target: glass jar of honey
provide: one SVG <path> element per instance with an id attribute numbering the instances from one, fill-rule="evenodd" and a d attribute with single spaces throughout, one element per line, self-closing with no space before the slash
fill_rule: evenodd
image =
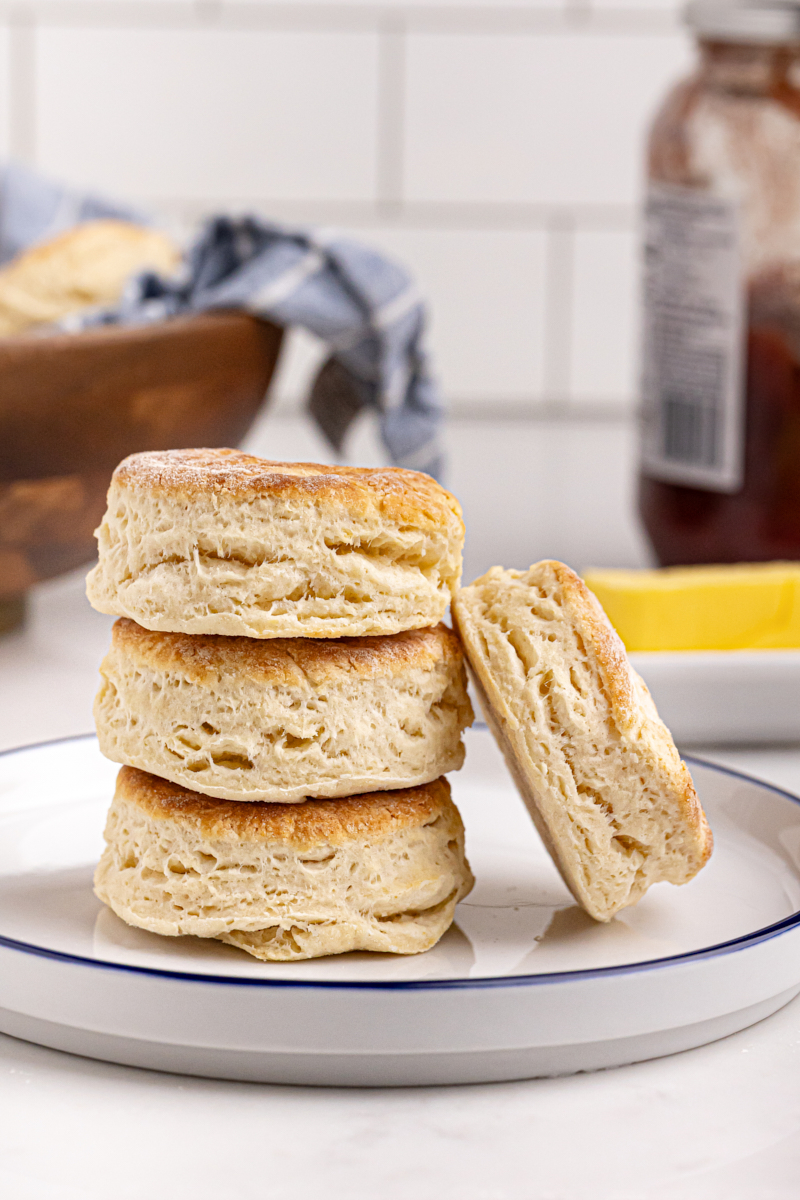
<path id="1" fill-rule="evenodd" d="M 657 557 L 662 565 L 800 558 L 800 0 L 696 0 L 686 12 L 700 45 L 696 73 L 673 88 L 656 117 L 649 141 L 645 236 L 640 512 Z"/>

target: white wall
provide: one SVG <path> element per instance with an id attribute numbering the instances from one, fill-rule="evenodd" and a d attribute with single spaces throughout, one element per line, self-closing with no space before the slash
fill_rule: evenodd
<path id="1" fill-rule="evenodd" d="M 644 131 L 656 101 L 692 61 L 689 40 L 679 27 L 673 0 L 628 0 L 624 8 L 602 0 L 442 0 L 414 3 L 319 0 L 19 0 L 0 11 L 0 150 L 73 182 L 132 199 L 189 222 L 216 207 L 250 208 L 287 220 L 332 224 L 352 230 L 410 263 L 431 298 L 432 344 L 453 415 L 453 486 L 458 479 L 467 507 L 504 521 L 508 484 L 495 478 L 498 457 L 521 473 L 520 446 L 536 447 L 529 469 L 541 473 L 542 454 L 576 455 L 586 469 L 578 481 L 572 468 L 551 477 L 555 508 L 570 513 L 565 480 L 603 496 L 603 525 L 592 537 L 594 561 L 640 561 L 645 553 L 629 507 L 637 334 L 637 223 Z M 292 417 L 318 350 L 303 337 L 295 339 L 278 384 L 280 431 L 266 423 L 255 437 L 260 448 L 308 435 Z M 587 541 L 571 519 L 556 521 L 554 537 L 521 532 L 502 552 L 523 561 L 543 547 L 576 561 Z M 599 428 L 615 442 L 613 485 L 606 465 L 579 451 Z M 483 473 L 465 468 L 484 444 L 480 425 L 491 427 L 492 462 Z M 476 563 L 492 557 L 492 541 L 476 548 Z"/>

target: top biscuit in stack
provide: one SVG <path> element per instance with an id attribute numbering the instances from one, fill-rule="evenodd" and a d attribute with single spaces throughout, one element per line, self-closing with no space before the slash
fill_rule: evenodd
<path id="1" fill-rule="evenodd" d="M 200 449 L 141 453 L 125 459 L 113 474 L 105 517 L 98 531 L 99 563 L 88 577 L 87 594 L 97 611 L 130 618 L 150 631 L 235 635 L 257 638 L 290 637 L 322 638 L 389 634 L 438 624 L 459 582 L 464 529 L 456 499 L 425 474 L 396 468 L 371 469 L 270 462 L 230 449 Z"/>

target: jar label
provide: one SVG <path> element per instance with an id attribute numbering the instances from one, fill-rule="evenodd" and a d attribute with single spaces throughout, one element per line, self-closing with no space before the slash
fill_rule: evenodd
<path id="1" fill-rule="evenodd" d="M 732 201 L 679 186 L 655 184 L 649 187 L 645 215 L 644 311 L 642 396 L 643 402 L 642 458 L 644 472 L 652 477 L 684 485 L 725 492 L 738 491 L 743 483 L 744 437 L 743 369 L 745 314 L 738 208 Z"/>

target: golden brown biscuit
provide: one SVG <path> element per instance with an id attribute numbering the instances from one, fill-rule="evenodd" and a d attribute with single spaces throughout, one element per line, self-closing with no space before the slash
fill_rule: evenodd
<path id="1" fill-rule="evenodd" d="M 101 666 L 103 681 L 93 710 L 102 752 L 109 758 L 151 772 L 206 795 L 233 800 L 297 802 L 310 797 L 336 797 L 426 783 L 464 764 L 462 731 L 473 720 L 460 641 L 445 625 L 383 637 L 327 640 L 295 639 L 256 640 L 247 638 L 151 632 L 123 618 L 114 625 L 111 650 Z"/>
<path id="2" fill-rule="evenodd" d="M 392 468 L 373 469 L 270 462 L 230 449 L 154 452 L 130 456 L 115 470 L 108 496 L 108 511 L 98 531 L 99 563 L 88 577 L 87 594 L 97 610 L 130 618 L 146 628 L 174 632 L 273 637 L 332 637 L 388 634 L 437 624 L 443 617 L 460 576 L 464 529 L 458 502 L 426 474 Z"/>
<path id="3" fill-rule="evenodd" d="M 538 830 L 576 899 L 596 920 L 607 921 L 624 906 L 635 903 L 654 882 L 686 883 L 701 869 L 712 851 L 712 837 L 689 774 L 642 681 L 630 666 L 621 642 L 594 596 L 567 566 L 545 560 L 522 572 L 496 567 L 457 594 L 453 611 L 479 690 L 481 704 Z"/>
<path id="4" fill-rule="evenodd" d="M 130 767 L 121 768 L 105 832 L 107 845 L 95 874 L 95 894 L 127 923 L 165 936 L 192 935 L 223 940 L 265 960 L 301 959 L 358 950 L 416 954 L 433 946 L 452 923 L 456 903 L 470 891 L 473 881 L 464 853 L 463 825 L 444 779 L 414 789 L 375 793 L 334 801 L 308 801 L 302 805 L 244 804 L 207 798 Z"/>
<path id="5" fill-rule="evenodd" d="M 0 270 L 0 334 L 8 335 L 22 332 L 32 326 L 55 322 L 83 308 L 114 304 L 119 300 L 129 277 L 147 269 L 170 274 L 180 261 L 180 251 L 163 232 L 121 220 L 103 219 L 83 223 L 22 253 Z"/>

